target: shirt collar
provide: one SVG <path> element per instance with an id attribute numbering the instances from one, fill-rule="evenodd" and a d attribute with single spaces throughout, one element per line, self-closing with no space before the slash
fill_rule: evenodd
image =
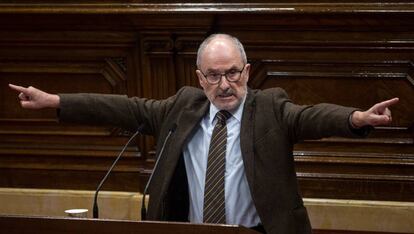
<path id="1" fill-rule="evenodd" d="M 233 117 L 240 123 L 241 121 L 244 105 L 246 98 L 247 94 L 244 96 L 242 101 L 239 106 L 235 110 L 231 111 L 229 111 L 232 115 L 233 116 L 229 118 L 231 119 Z M 220 110 L 212 103 L 210 103 L 209 117 L 209 121 L 212 125 L 213 124 L 214 118 L 216 115 Z"/>

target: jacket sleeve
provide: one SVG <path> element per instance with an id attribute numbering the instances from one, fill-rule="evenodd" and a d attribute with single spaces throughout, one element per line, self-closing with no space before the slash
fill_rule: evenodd
<path id="1" fill-rule="evenodd" d="M 58 112 L 59 121 L 73 123 L 95 125 L 102 125 L 119 127 L 128 130 L 134 131 L 142 124 L 144 124 L 143 133 L 151 135 L 157 134 L 166 115 L 176 99 L 176 95 L 164 100 L 155 100 L 135 97 L 129 98 L 124 95 L 90 94 L 59 94 L 61 102 Z"/>
<path id="2" fill-rule="evenodd" d="M 333 104 L 323 103 L 315 105 L 297 105 L 292 103 L 285 91 L 279 88 L 274 93 L 273 100 L 276 114 L 280 115 L 279 118 L 285 127 L 292 142 L 296 142 L 307 139 L 319 139 L 325 137 L 335 136 L 350 137 L 362 137 L 367 135 L 369 131 L 369 128 L 353 129 L 349 121 L 350 115 L 358 109 L 355 108 L 342 106 Z"/>

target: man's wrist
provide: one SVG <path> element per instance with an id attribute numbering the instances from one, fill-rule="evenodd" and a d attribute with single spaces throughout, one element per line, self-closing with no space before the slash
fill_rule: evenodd
<path id="1" fill-rule="evenodd" d="M 366 124 L 362 122 L 363 117 L 362 119 L 363 112 L 359 111 L 355 111 L 350 115 L 349 119 L 349 123 L 352 128 L 357 129 L 358 129 L 364 126 Z"/>
<path id="2" fill-rule="evenodd" d="M 364 113 L 360 111 L 355 111 L 349 115 L 349 126 L 352 133 L 359 137 L 366 137 L 372 131 L 373 127 L 369 125 L 368 125 L 364 122 L 363 121 L 363 117 Z"/>
<path id="3" fill-rule="evenodd" d="M 60 99 L 59 95 L 54 94 L 50 94 L 49 99 L 49 107 L 53 108 L 57 108 L 56 109 L 60 107 Z"/>

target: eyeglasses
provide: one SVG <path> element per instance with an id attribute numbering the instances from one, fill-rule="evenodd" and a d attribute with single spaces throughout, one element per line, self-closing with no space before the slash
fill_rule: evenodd
<path id="1" fill-rule="evenodd" d="M 201 74 L 205 77 L 208 83 L 213 85 L 216 84 L 220 83 L 223 76 L 225 76 L 226 80 L 229 82 L 236 82 L 241 79 L 241 74 L 243 71 L 245 67 L 245 65 L 243 65 L 243 67 L 241 70 L 231 69 L 227 71 L 224 73 L 210 73 L 206 75 L 200 70 Z"/>

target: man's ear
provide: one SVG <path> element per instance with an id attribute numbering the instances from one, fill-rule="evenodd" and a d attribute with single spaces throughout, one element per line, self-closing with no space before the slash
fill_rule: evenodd
<path id="1" fill-rule="evenodd" d="M 246 83 L 249 79 L 250 70 L 251 66 L 248 62 L 245 66 L 246 81 Z"/>
<path id="2" fill-rule="evenodd" d="M 206 81 L 203 75 L 200 70 L 197 69 L 196 71 L 197 77 L 198 77 L 200 86 L 204 88 L 205 87 L 205 83 Z"/>

